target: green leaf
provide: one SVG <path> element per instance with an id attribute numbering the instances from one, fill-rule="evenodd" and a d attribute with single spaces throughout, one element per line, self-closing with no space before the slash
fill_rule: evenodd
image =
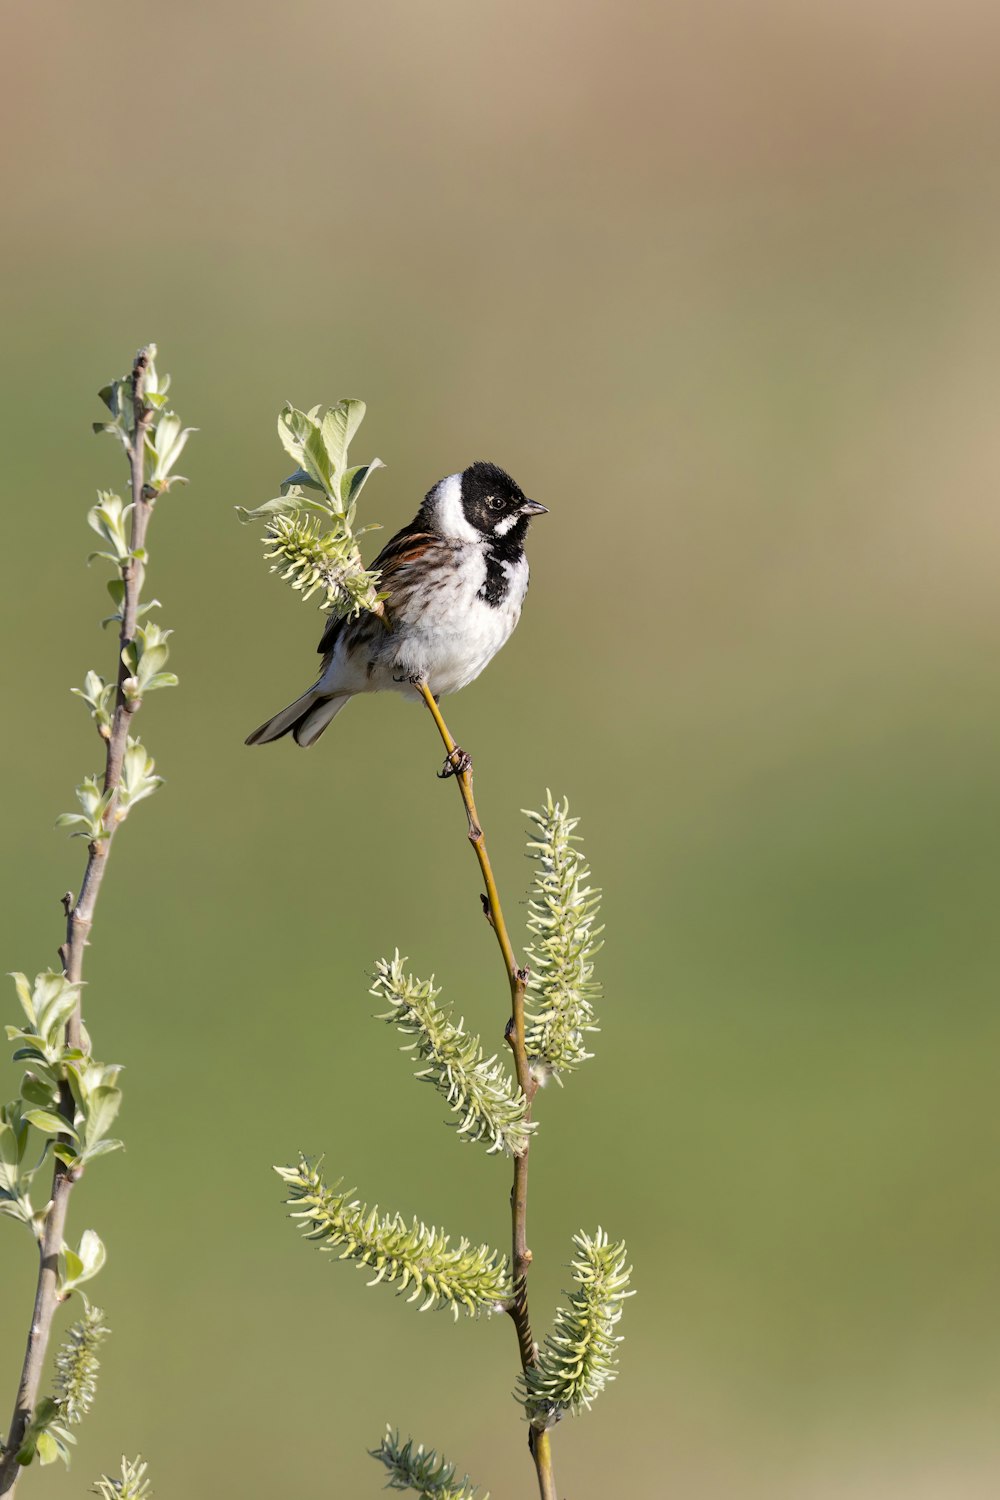
<path id="1" fill-rule="evenodd" d="M 323 491 L 338 511 L 342 513 L 344 505 L 342 482 L 347 463 L 349 445 L 365 415 L 365 403 L 348 398 L 319 416 L 318 406 L 306 414 L 287 403 L 278 417 L 279 437 L 286 451 L 304 471 L 285 483 L 311 483 Z"/>
<path id="2" fill-rule="evenodd" d="M 92 1090 L 88 1096 L 83 1133 L 84 1142 L 90 1155 L 91 1150 L 107 1133 L 118 1114 L 122 1100 L 121 1090 L 115 1087 L 103 1086 Z"/>
<path id="3" fill-rule="evenodd" d="M 54 1136 L 63 1133 L 68 1134 L 74 1138 L 78 1138 L 77 1132 L 73 1126 L 60 1115 L 51 1111 L 40 1108 L 34 1108 L 24 1111 L 23 1117 L 31 1124 L 44 1133 Z"/>
<path id="4" fill-rule="evenodd" d="M 0 1164 L 7 1166 L 16 1167 L 20 1161 L 23 1154 L 17 1132 L 12 1124 L 4 1119 L 0 1119 Z M 0 1174 L 0 1183 L 3 1180 Z"/>
<path id="5" fill-rule="evenodd" d="M 315 484 L 325 491 L 329 489 L 329 464 L 315 418 L 287 404 L 278 416 L 278 434 L 283 446 L 291 458 L 303 468 Z M 310 437 L 314 438 L 312 448 L 308 447 Z"/>
<path id="6" fill-rule="evenodd" d="M 51 1041 L 72 1015 L 79 997 L 80 986 L 69 983 L 62 974 L 43 974 L 36 979 L 36 1005 L 38 1009 L 37 1031 L 44 1040 Z"/>
<path id="7" fill-rule="evenodd" d="M 150 482 L 158 488 L 168 488 L 170 472 L 183 451 L 189 437 L 196 429 L 182 427 L 181 419 L 173 412 L 163 411 L 149 436 L 149 445 L 153 458 Z"/>
<path id="8" fill-rule="evenodd" d="M 36 1444 L 38 1457 L 41 1465 L 45 1466 L 57 1460 L 59 1456 L 59 1450 L 55 1439 L 50 1432 L 43 1430 L 38 1435 Z"/>
<path id="9" fill-rule="evenodd" d="M 135 804 L 153 794 L 162 783 L 163 778 L 154 774 L 155 763 L 140 741 L 129 737 L 123 760 L 117 814 L 120 822 Z"/>
<path id="10" fill-rule="evenodd" d="M 242 524 L 246 524 L 264 517 L 279 514 L 291 513 L 298 508 L 296 504 L 288 500 L 283 494 L 265 502 L 252 510 L 241 506 L 234 507 Z"/>
<path id="11" fill-rule="evenodd" d="M 75 1252 L 65 1244 L 62 1253 L 63 1273 L 60 1279 L 60 1294 L 64 1296 L 80 1285 L 96 1276 L 103 1266 L 107 1257 L 106 1249 L 96 1232 L 89 1229 L 82 1234 L 79 1251 Z"/>
<path id="12" fill-rule="evenodd" d="M 82 1154 L 82 1158 L 89 1161 L 101 1156 L 124 1148 L 124 1142 L 120 1139 L 112 1138 L 98 1141 L 92 1146 L 88 1146 Z M 60 1154 L 58 1148 L 55 1154 Z"/>
<path id="13" fill-rule="evenodd" d="M 59 1459 L 69 1464 L 70 1448 L 76 1441 L 62 1420 L 59 1403 L 51 1397 L 47 1397 L 38 1402 L 15 1460 L 22 1466 L 30 1465 L 36 1455 L 43 1466 Z"/>
<path id="14" fill-rule="evenodd" d="M 91 820 L 82 814 L 75 814 L 65 813 L 58 816 L 54 826 L 58 828 L 70 828 L 74 830 L 70 837 L 87 837 L 93 840 L 101 835 L 94 830 Z"/>
<path id="15" fill-rule="evenodd" d="M 330 498 L 334 498 L 337 485 L 337 473 L 331 461 L 321 430 L 314 425 L 305 437 L 303 445 L 303 463 L 307 471 L 315 477 Z"/>
<path id="16" fill-rule="evenodd" d="M 5 1031 L 8 1041 L 37 1045 L 38 1041 L 37 1034 L 21 1030 L 13 1026 L 7 1025 Z"/>
<path id="17" fill-rule="evenodd" d="M 129 556 L 129 547 L 126 532 L 126 523 L 131 515 L 133 507 L 131 503 L 125 504 L 117 494 L 107 491 L 98 491 L 99 503 L 89 510 L 87 519 L 90 526 L 101 538 L 110 544 L 113 550 L 111 554 L 92 554 L 108 556 L 110 561 L 118 565 L 125 563 Z"/>
<path id="18" fill-rule="evenodd" d="M 42 1232 L 41 1228 L 34 1228 L 32 1221 L 33 1217 L 30 1204 L 27 1200 L 8 1201 L 0 1191 L 0 1216 L 9 1217 L 28 1226 L 33 1227 L 37 1238 L 40 1242 Z"/>
<path id="19" fill-rule="evenodd" d="M 131 385 L 129 375 L 112 382 L 101 389 L 99 396 L 112 415 L 113 421 L 94 422 L 92 426 L 95 433 L 107 432 L 117 437 L 127 451 L 130 443 L 130 425 L 134 418 L 131 396 Z"/>
<path id="20" fill-rule="evenodd" d="M 13 1207 L 8 1204 L 5 1211 L 10 1215 L 26 1221 L 30 1216 L 30 1203 L 25 1211 L 25 1187 L 30 1181 L 33 1172 L 24 1170 L 22 1165 L 28 1144 L 28 1127 L 21 1114 L 20 1101 L 13 1101 L 0 1110 L 0 1197 L 8 1197 L 16 1201 Z"/>
<path id="21" fill-rule="evenodd" d="M 348 448 L 366 413 L 366 403 L 357 399 L 348 398 L 340 401 L 337 406 L 325 412 L 321 427 L 322 437 L 338 485 L 347 463 Z"/>
<path id="22" fill-rule="evenodd" d="M 54 1102 L 56 1091 L 55 1087 L 51 1081 L 40 1077 L 28 1071 L 23 1077 L 21 1087 L 21 1096 L 28 1104 L 45 1109 Z"/>
<path id="23" fill-rule="evenodd" d="M 72 836 L 85 836 L 94 841 L 107 837 L 108 832 L 103 823 L 104 815 L 113 797 L 113 789 L 104 793 L 94 777 L 88 777 L 74 790 L 83 813 L 62 813 L 56 820 L 56 827 L 69 827 L 74 829 Z"/>
<path id="24" fill-rule="evenodd" d="M 12 1055 L 12 1061 L 31 1060 L 45 1061 L 44 1054 L 35 1046 L 24 1046 L 16 1050 Z M 14 1035 L 24 1036 L 24 1033 L 16 1032 L 14 1028 L 7 1028 L 9 1040 Z"/>
<path id="25" fill-rule="evenodd" d="M 239 519 L 244 524 L 261 519 L 266 519 L 278 516 L 293 516 L 302 510 L 330 518 L 335 513 L 325 500 L 314 499 L 300 493 L 297 485 L 288 491 L 263 503 L 254 509 L 248 509 L 239 506 L 235 507 Z M 312 486 L 310 482 L 311 487 L 320 491 L 320 486 Z"/>
<path id="26" fill-rule="evenodd" d="M 26 975 L 20 972 L 14 971 L 9 975 L 14 981 L 17 994 L 20 1002 L 29 1022 L 34 1026 L 36 1018 L 31 988 Z"/>
<path id="27" fill-rule="evenodd" d="M 370 475 L 378 469 L 386 467 L 380 459 L 375 458 L 367 464 L 356 466 L 345 471 L 341 483 L 341 494 L 342 502 L 345 508 L 355 503 Z"/>
<path id="28" fill-rule="evenodd" d="M 298 468 L 289 476 L 281 482 L 279 487 L 280 493 L 278 499 L 284 499 L 289 496 L 289 491 L 307 488 L 315 491 L 321 489 L 304 469 Z M 322 509 L 326 510 L 328 507 L 319 502 Z M 307 500 L 303 495 L 302 499 Z"/>
<path id="29" fill-rule="evenodd" d="M 144 684 L 143 691 L 145 693 L 164 688 L 177 686 L 179 681 L 177 675 L 172 672 L 157 672 Z"/>

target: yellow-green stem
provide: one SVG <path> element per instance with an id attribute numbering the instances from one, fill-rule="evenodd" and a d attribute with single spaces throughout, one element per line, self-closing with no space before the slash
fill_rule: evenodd
<path id="1" fill-rule="evenodd" d="M 526 1116 L 529 1120 L 537 1085 L 531 1075 L 525 1043 L 525 991 L 528 974 L 519 966 L 504 919 L 498 891 L 473 794 L 472 775 L 443 718 L 438 704 L 425 681 L 414 684 L 432 715 L 447 752 L 447 763 L 456 779 L 468 818 L 468 837 L 476 853 L 486 889 L 487 913 L 501 950 L 508 979 L 511 1001 L 511 1017 L 505 1033 L 513 1054 L 517 1079 L 526 1102 Z M 527 1291 L 527 1276 L 532 1259 L 526 1236 L 529 1145 L 521 1155 L 514 1158 L 514 1178 L 511 1196 L 512 1240 L 512 1298 L 508 1309 L 515 1327 L 522 1369 L 526 1370 L 537 1363 L 537 1351 L 531 1331 Z M 557 1500 L 548 1431 L 531 1428 L 528 1443 L 535 1466 L 541 1500 Z"/>

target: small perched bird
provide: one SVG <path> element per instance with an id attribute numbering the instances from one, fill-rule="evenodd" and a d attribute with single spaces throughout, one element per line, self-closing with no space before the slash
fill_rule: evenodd
<path id="1" fill-rule="evenodd" d="M 312 745 L 353 695 L 391 689 L 416 697 L 414 682 L 424 680 L 435 697 L 456 692 L 475 679 L 509 638 L 518 621 L 530 578 L 524 544 L 530 519 L 548 509 L 525 495 L 507 473 L 491 462 L 478 462 L 439 481 L 427 494 L 414 520 L 389 541 L 371 566 L 380 571 L 389 629 L 380 617 L 367 612 L 354 619 L 331 619 L 318 646 L 323 659 L 320 677 L 306 693 L 249 735 L 246 744 L 266 743 L 290 733 L 301 747 Z"/>

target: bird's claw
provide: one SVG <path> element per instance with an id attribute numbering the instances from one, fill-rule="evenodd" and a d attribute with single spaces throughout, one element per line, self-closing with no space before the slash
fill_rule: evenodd
<path id="1" fill-rule="evenodd" d="M 456 746 L 448 755 L 445 760 L 442 769 L 438 774 L 438 779 L 447 779 L 455 775 L 461 775 L 470 772 L 472 768 L 472 760 L 470 755 L 460 747 Z"/>

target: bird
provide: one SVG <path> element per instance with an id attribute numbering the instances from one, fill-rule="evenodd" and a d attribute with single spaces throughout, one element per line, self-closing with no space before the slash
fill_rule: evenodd
<path id="1" fill-rule="evenodd" d="M 508 473 L 492 462 L 480 461 L 442 479 L 428 491 L 414 519 L 389 540 L 371 566 L 380 571 L 385 617 L 367 611 L 354 618 L 331 618 L 317 647 L 323 658 L 319 677 L 306 692 L 247 736 L 248 746 L 271 742 L 290 734 L 300 747 L 312 746 L 353 696 L 390 689 L 417 698 L 416 683 L 424 681 L 435 699 L 458 691 L 476 679 L 512 634 L 518 622 L 529 583 L 529 569 L 523 546 L 531 519 L 549 508 L 527 497 Z"/>

